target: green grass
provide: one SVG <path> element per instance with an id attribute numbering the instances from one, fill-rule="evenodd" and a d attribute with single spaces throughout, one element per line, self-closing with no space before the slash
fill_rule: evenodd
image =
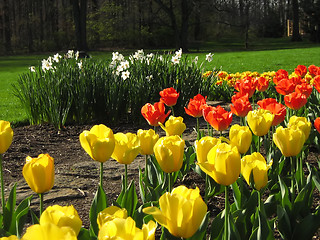
<path id="1" fill-rule="evenodd" d="M 284 37 L 283 39 L 264 39 L 249 44 L 250 50 L 244 50 L 243 43 L 227 40 L 202 44 L 200 48 L 196 50 L 192 48 L 189 54 L 190 58 L 199 57 L 199 63 L 201 63 L 209 52 L 214 53 L 213 61 L 204 63 L 205 70 L 211 70 L 214 68 L 220 68 L 225 71 L 230 72 L 256 71 L 261 72 L 282 69 L 292 72 L 296 66 L 300 64 L 308 66 L 312 64 L 320 66 L 320 46 L 305 41 L 300 43 L 294 43 Z M 49 53 L 44 55 L 10 56 L 1 56 L 0 59 L 0 119 L 10 121 L 15 125 L 27 122 L 27 116 L 19 101 L 12 93 L 12 84 L 15 84 L 20 74 L 29 71 L 28 67 L 33 65 L 38 66 L 43 58 L 46 58 L 53 53 Z M 91 56 L 95 58 L 111 59 L 111 52 L 90 52 Z M 117 50 L 127 56 L 135 50 Z M 170 50 L 160 50 L 160 52 Z M 145 50 L 146 53 L 151 51 Z"/>

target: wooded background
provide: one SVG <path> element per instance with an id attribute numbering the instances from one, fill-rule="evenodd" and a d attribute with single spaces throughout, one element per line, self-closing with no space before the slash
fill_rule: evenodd
<path id="1" fill-rule="evenodd" d="M 83 50 L 113 49 L 118 47 L 135 48 L 181 48 L 185 51 L 206 41 L 214 41 L 225 38 L 241 39 L 246 48 L 249 38 L 268 37 L 280 37 L 287 36 L 287 21 L 292 20 L 292 40 L 300 41 L 302 31 L 305 36 L 313 41 L 319 42 L 320 38 L 319 30 L 320 24 L 320 1 L 316 0 L 0 0 L 0 54 L 9 54 L 27 52 L 59 51 L 68 49 Z"/>

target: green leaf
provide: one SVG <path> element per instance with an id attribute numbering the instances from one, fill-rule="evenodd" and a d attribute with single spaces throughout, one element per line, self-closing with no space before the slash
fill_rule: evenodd
<path id="1" fill-rule="evenodd" d="M 37 224 L 39 224 L 39 218 L 38 217 L 30 207 L 29 211 L 30 209 L 31 221 L 32 225 Z"/>
<path id="2" fill-rule="evenodd" d="M 12 189 L 11 189 L 8 200 L 7 201 L 4 209 L 3 218 L 3 224 L 4 230 L 5 230 L 15 235 L 16 233 L 15 214 L 14 209 L 15 211 L 16 201 L 16 185 L 17 185 L 16 183 Z"/>
<path id="3" fill-rule="evenodd" d="M 240 209 L 242 207 L 241 200 L 241 195 L 242 195 L 240 191 L 239 187 L 237 183 L 237 181 L 235 182 L 231 185 L 231 187 L 233 191 L 233 195 L 234 199 L 237 209 Z"/>
<path id="4" fill-rule="evenodd" d="M 285 183 L 281 178 L 282 177 L 278 176 L 280 186 L 281 198 L 281 204 L 283 208 L 287 209 L 287 211 L 290 211 L 292 209 L 292 205 L 290 201 L 288 188 Z"/>
<path id="5" fill-rule="evenodd" d="M 287 239 L 291 239 L 292 233 L 292 228 L 291 224 L 290 219 L 286 211 L 286 209 L 278 205 L 277 207 L 278 223 L 278 228 L 280 233 L 283 238 Z"/>
<path id="6" fill-rule="evenodd" d="M 94 240 L 97 238 L 90 236 L 90 231 L 84 228 L 81 228 L 79 233 L 77 237 L 78 240 Z"/>
<path id="7" fill-rule="evenodd" d="M 136 193 L 134 181 L 132 181 L 123 195 L 121 201 L 117 201 L 122 208 L 126 208 L 127 212 L 128 212 L 128 216 L 131 216 L 132 218 L 135 216 L 133 216 L 137 206 L 138 202 L 138 198 Z"/>
<path id="8" fill-rule="evenodd" d="M 293 234 L 292 239 L 312 239 L 312 238 L 319 228 L 320 226 L 320 211 L 318 210 L 315 214 L 311 214 L 306 217 L 301 221 L 299 222 L 294 230 Z"/>
<path id="9" fill-rule="evenodd" d="M 257 209 L 258 217 L 259 221 L 259 225 L 257 235 L 257 239 L 262 240 L 269 240 L 274 239 L 273 234 L 273 230 L 270 226 L 267 218 Z"/>
<path id="10" fill-rule="evenodd" d="M 16 230 L 16 234 L 19 238 L 21 236 L 23 229 L 24 225 L 25 225 L 31 202 L 31 200 L 33 196 L 30 196 L 22 201 L 18 206 L 16 209 L 15 214 Z"/>
<path id="11" fill-rule="evenodd" d="M 220 212 L 213 220 L 211 226 L 211 228 L 210 233 L 211 231 L 210 238 L 212 240 L 218 240 L 222 239 L 223 234 L 224 222 L 224 216 L 225 215 L 221 214 L 225 212 Z"/>
<path id="12" fill-rule="evenodd" d="M 103 210 L 108 206 L 107 201 L 107 197 L 102 187 L 99 185 L 91 206 L 89 214 L 90 224 L 90 235 L 93 236 L 97 236 L 99 230 L 97 222 L 97 217 L 99 212 Z"/>

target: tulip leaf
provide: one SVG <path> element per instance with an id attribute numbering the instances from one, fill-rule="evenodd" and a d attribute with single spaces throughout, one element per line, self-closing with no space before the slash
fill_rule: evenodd
<path id="1" fill-rule="evenodd" d="M 312 239 L 312 238 L 317 230 L 319 229 L 320 225 L 320 213 L 319 209 L 316 213 L 308 215 L 308 216 L 298 223 L 294 230 L 293 234 L 292 239 Z"/>
<path id="2" fill-rule="evenodd" d="M 240 191 L 239 187 L 237 183 L 237 181 L 235 182 L 231 185 L 231 187 L 233 191 L 233 195 L 234 199 L 237 209 L 240 209 L 242 205 L 241 202 L 242 198 L 241 200 L 241 195 L 242 195 Z"/>
<path id="3" fill-rule="evenodd" d="M 16 229 L 16 234 L 17 236 L 21 236 L 24 225 L 26 221 L 28 212 L 29 212 L 29 208 L 31 203 L 32 196 L 30 196 L 22 201 L 18 206 L 16 209 L 15 213 Z"/>
<path id="4" fill-rule="evenodd" d="M 290 211 L 292 209 L 292 205 L 289 198 L 289 193 L 288 188 L 285 183 L 280 177 L 279 175 L 278 179 L 279 178 L 280 187 L 281 197 L 281 201 L 282 207 L 286 208 L 287 211 Z"/>
<path id="5" fill-rule="evenodd" d="M 86 229 L 82 227 L 80 230 L 80 231 L 77 237 L 78 240 L 93 240 L 97 238 L 90 236 L 90 234 L 89 230 Z"/>
<path id="6" fill-rule="evenodd" d="M 257 238 L 260 240 L 269 240 L 274 239 L 273 234 L 273 229 L 271 228 L 268 220 L 264 214 L 262 214 L 262 212 L 257 209 L 257 212 L 259 221 L 259 225 L 257 233 Z"/>
<path id="7" fill-rule="evenodd" d="M 133 218 L 135 217 L 133 216 L 137 206 L 138 202 L 138 200 L 137 193 L 136 193 L 134 181 L 132 181 L 129 185 L 127 189 L 125 190 L 123 195 L 121 199 L 119 199 L 120 201 L 117 199 L 117 203 L 123 208 L 127 208 L 126 209 L 128 213 L 128 216 L 130 216 Z"/>
<path id="8" fill-rule="evenodd" d="M 181 240 L 181 238 L 177 237 L 176 237 L 171 234 L 170 233 L 166 228 L 162 227 L 162 233 L 160 239 L 161 240 Z"/>
<path id="9" fill-rule="evenodd" d="M 145 190 L 146 186 L 146 184 L 144 184 L 144 174 L 142 172 L 140 166 L 139 168 L 139 189 L 142 202 L 145 203 L 146 201 L 146 194 L 147 194 Z"/>
<path id="10" fill-rule="evenodd" d="M 311 207 L 313 198 L 312 195 L 314 189 L 314 185 L 310 182 L 309 183 L 305 185 L 303 189 L 300 191 L 295 200 L 293 205 L 293 209 L 292 211 L 295 216 L 300 216 L 298 215 L 304 216 L 308 215 L 310 207 Z"/>
<path id="11" fill-rule="evenodd" d="M 5 230 L 13 234 L 16 234 L 16 229 L 14 212 L 16 204 L 16 188 L 17 184 L 15 182 L 15 184 L 11 190 L 7 202 L 6 202 L 3 214 L 3 226 Z"/>
<path id="12" fill-rule="evenodd" d="M 278 227 L 279 231 L 283 238 L 287 239 L 291 239 L 292 232 L 292 228 L 290 218 L 285 208 L 282 207 L 278 205 L 277 207 L 278 223 Z"/>
<path id="13" fill-rule="evenodd" d="M 38 217 L 31 208 L 29 209 L 31 217 L 31 221 L 32 225 L 37 224 L 39 224 L 39 218 Z"/>
<path id="14" fill-rule="evenodd" d="M 91 206 L 89 214 L 90 224 L 90 232 L 91 236 L 97 236 L 99 230 L 97 222 L 97 217 L 99 212 L 103 210 L 108 206 L 107 201 L 107 197 L 101 185 L 99 185 Z"/>
<path id="15" fill-rule="evenodd" d="M 213 220 L 211 224 L 211 228 L 210 239 L 213 240 L 217 240 L 222 239 L 223 234 L 224 222 L 224 214 L 221 214 L 225 212 L 220 212 Z"/>

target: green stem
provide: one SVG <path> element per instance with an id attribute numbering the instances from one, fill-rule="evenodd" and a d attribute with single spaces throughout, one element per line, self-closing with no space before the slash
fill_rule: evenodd
<path id="1" fill-rule="evenodd" d="M 171 107 L 170 107 L 172 112 L 172 116 L 175 116 L 174 111 L 174 109 L 172 105 Z"/>
<path id="2" fill-rule="evenodd" d="M 170 192 L 171 193 L 173 185 L 173 180 L 172 173 L 167 173 L 168 179 L 168 192 Z"/>
<path id="3" fill-rule="evenodd" d="M 257 152 L 260 152 L 260 136 L 258 136 L 258 141 L 257 148 Z"/>
<path id="4" fill-rule="evenodd" d="M 294 176 L 295 170 L 294 165 L 294 161 L 293 157 L 290 157 L 291 171 L 291 190 L 290 188 L 291 196 L 291 202 L 295 201 L 294 200 L 295 191 L 294 186 L 294 178 L 295 180 Z"/>
<path id="5" fill-rule="evenodd" d="M 197 138 L 198 141 L 200 139 L 200 135 L 199 122 L 199 118 L 196 118 L 196 122 L 197 120 L 196 124 Z"/>
<path id="6" fill-rule="evenodd" d="M 127 168 L 127 164 L 123 164 L 125 165 L 125 190 L 127 190 L 128 184 L 128 177 Z"/>
<path id="7" fill-rule="evenodd" d="M 42 215 L 43 211 L 43 193 L 39 193 L 40 203 L 40 212 L 39 219 L 41 215 Z"/>
<path id="8" fill-rule="evenodd" d="M 3 172 L 2 163 L 3 161 L 1 153 L 0 156 L 0 170 L 1 186 L 1 199 L 2 213 L 4 213 L 5 201 L 4 191 L 4 187 Z"/>
<path id="9" fill-rule="evenodd" d="M 225 214 L 224 218 L 225 216 L 224 227 L 224 239 L 227 240 L 229 239 L 228 236 L 229 235 L 228 230 L 228 224 L 229 214 L 230 206 L 229 208 L 228 194 L 229 186 L 225 186 Z"/>
<path id="10" fill-rule="evenodd" d="M 204 200 L 207 205 L 208 199 L 208 189 L 209 185 L 208 187 L 209 183 L 209 178 L 208 174 L 206 174 L 205 183 L 205 191 Z"/>
<path id="11" fill-rule="evenodd" d="M 101 161 L 100 166 L 100 185 L 102 188 L 103 184 L 103 164 Z"/>

